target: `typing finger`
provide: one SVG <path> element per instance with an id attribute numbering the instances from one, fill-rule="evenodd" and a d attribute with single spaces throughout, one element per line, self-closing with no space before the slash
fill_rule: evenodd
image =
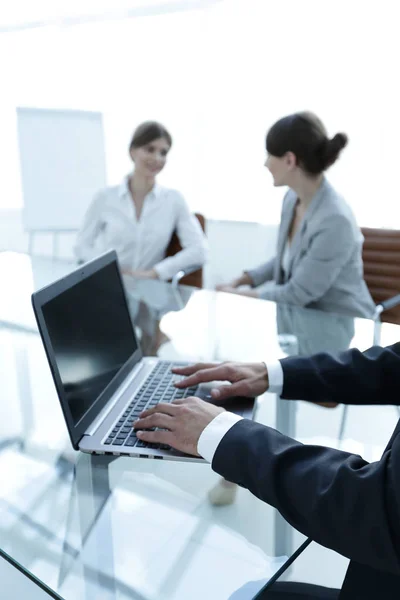
<path id="1" fill-rule="evenodd" d="M 209 367 L 199 370 L 193 374 L 187 377 L 181 381 L 175 383 L 176 388 L 185 388 L 202 383 L 214 381 L 222 381 L 230 379 L 230 371 L 228 366 L 222 363 L 221 365 Z"/>
<path id="2" fill-rule="evenodd" d="M 173 430 L 174 418 L 168 415 L 161 413 L 154 413 L 147 417 L 141 418 L 133 423 L 133 427 L 138 430 L 142 429 L 146 429 L 159 428 L 164 429 Z"/>
<path id="3" fill-rule="evenodd" d="M 188 376 L 193 374 L 202 369 L 210 368 L 216 366 L 215 363 L 195 363 L 197 364 L 190 365 L 183 367 L 176 367 L 172 368 L 172 372 L 176 374 Z"/>
<path id="4" fill-rule="evenodd" d="M 149 409 L 144 410 L 139 416 L 142 418 L 149 416 L 155 413 L 163 413 L 171 416 L 175 416 L 176 414 L 176 407 L 172 404 L 162 403 L 160 403 L 155 406 Z"/>

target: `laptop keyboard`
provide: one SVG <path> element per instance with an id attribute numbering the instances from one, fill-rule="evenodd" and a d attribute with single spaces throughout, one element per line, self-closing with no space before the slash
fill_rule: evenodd
<path id="1" fill-rule="evenodd" d="M 125 447 L 165 449 L 170 449 L 170 446 L 163 444 L 152 444 L 138 439 L 132 425 L 144 410 L 153 407 L 159 403 L 169 403 L 176 399 L 196 395 L 197 386 L 181 390 L 174 387 L 174 382 L 177 381 L 177 376 L 172 374 L 171 370 L 173 366 L 182 366 L 188 363 L 178 363 L 167 361 L 160 361 L 149 376 L 142 385 L 138 392 L 108 434 L 104 442 L 105 445 L 110 446 L 110 450 Z"/>

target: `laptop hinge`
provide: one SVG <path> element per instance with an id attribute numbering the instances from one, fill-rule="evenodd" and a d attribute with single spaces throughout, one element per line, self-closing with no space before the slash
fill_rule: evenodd
<path id="1" fill-rule="evenodd" d="M 140 371 L 144 366 L 142 362 L 139 362 L 134 368 L 131 373 L 116 391 L 96 418 L 87 429 L 84 434 L 84 436 L 92 436 L 110 413 L 113 409 L 131 383 L 134 378 L 138 375 Z"/>

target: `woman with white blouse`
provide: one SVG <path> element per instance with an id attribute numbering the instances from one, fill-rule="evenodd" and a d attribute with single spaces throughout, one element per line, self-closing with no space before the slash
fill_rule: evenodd
<path id="1" fill-rule="evenodd" d="M 156 177 L 164 168 L 172 142 L 171 134 L 158 122 L 144 122 L 134 132 L 128 151 L 134 164 L 134 170 L 120 185 L 106 188 L 96 195 L 86 214 L 83 225 L 78 235 L 75 249 L 75 253 L 79 261 L 87 261 L 111 249 L 116 250 L 122 271 L 135 277 L 168 280 L 181 270 L 193 266 L 203 266 L 207 257 L 207 241 L 198 221 L 190 211 L 182 195 L 175 190 L 162 187 L 156 183 Z M 171 257 L 165 258 L 166 249 L 175 230 L 183 250 Z"/>

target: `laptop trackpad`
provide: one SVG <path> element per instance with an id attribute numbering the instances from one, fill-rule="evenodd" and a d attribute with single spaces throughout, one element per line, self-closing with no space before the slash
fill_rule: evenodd
<path id="1" fill-rule="evenodd" d="M 234 396 L 234 397 L 222 400 L 214 400 L 211 396 L 211 390 L 221 385 L 221 382 L 212 382 L 205 384 L 201 384 L 195 396 L 197 396 L 206 401 L 222 407 L 229 411 L 245 418 L 252 418 L 255 399 L 241 396 Z"/>

